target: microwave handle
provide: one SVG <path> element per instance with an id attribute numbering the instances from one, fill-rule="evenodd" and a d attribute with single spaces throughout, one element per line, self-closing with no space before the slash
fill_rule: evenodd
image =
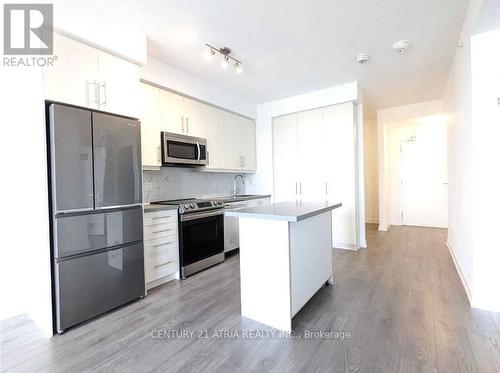
<path id="1" fill-rule="evenodd" d="M 199 142 L 198 141 L 196 142 L 197 148 L 197 160 L 199 163 L 201 154 Z"/>

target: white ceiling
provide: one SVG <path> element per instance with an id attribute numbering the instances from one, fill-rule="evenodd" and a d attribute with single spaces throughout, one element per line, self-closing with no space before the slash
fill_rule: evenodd
<path id="1" fill-rule="evenodd" d="M 105 1 L 91 0 L 90 3 L 148 33 L 148 55 L 255 101 L 262 102 L 295 95 L 357 80 L 362 85 L 368 117 L 374 117 L 373 110 L 441 98 L 469 0 L 246 0 L 109 0 Z M 217 62 L 206 63 L 202 57 L 205 42 L 218 46 L 229 46 L 234 52 L 234 56 L 243 61 L 244 74 L 238 76 L 232 69 L 222 70 Z M 411 39 L 411 48 L 404 54 L 396 54 L 390 46 L 399 39 Z M 358 52 L 369 52 L 371 62 L 360 66 L 355 62 Z"/>

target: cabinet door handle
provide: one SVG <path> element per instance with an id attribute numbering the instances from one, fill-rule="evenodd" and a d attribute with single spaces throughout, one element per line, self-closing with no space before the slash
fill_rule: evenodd
<path id="1" fill-rule="evenodd" d="M 98 98 L 99 96 L 97 88 L 97 84 L 95 80 L 94 81 L 86 80 L 86 88 L 85 86 L 86 92 L 86 106 L 90 107 L 93 106 L 97 107 L 98 105 Z M 91 88 L 89 87 L 92 85 L 94 86 L 93 93 L 93 100 L 90 99 Z"/>
<path id="2" fill-rule="evenodd" d="M 153 234 L 161 233 L 171 231 L 171 229 L 165 229 L 163 230 L 153 231 Z"/>
<path id="3" fill-rule="evenodd" d="M 105 108 L 107 104 L 107 90 L 106 83 L 105 81 L 99 84 L 99 108 Z M 102 89 L 104 93 L 103 96 L 104 100 L 102 101 L 100 100 L 101 96 L 101 89 Z"/>
<path id="4" fill-rule="evenodd" d="M 298 194 L 298 182 L 296 182 L 295 185 L 295 191 L 297 197 Z"/>
<path id="5" fill-rule="evenodd" d="M 153 248 L 164 246 L 168 245 L 173 243 L 173 241 L 168 241 L 170 242 L 167 242 L 159 244 L 153 245 Z"/>
<path id="6" fill-rule="evenodd" d="M 169 264 L 173 263 L 173 261 L 168 261 L 168 262 L 160 264 L 154 266 L 154 268 L 158 268 Z"/>
<path id="7" fill-rule="evenodd" d="M 325 182 L 325 193 L 327 197 L 328 195 L 328 182 Z"/>
<path id="8" fill-rule="evenodd" d="M 184 132 L 184 118 L 182 115 L 181 119 L 182 129 L 183 134 Z"/>
<path id="9" fill-rule="evenodd" d="M 161 147 L 159 146 L 157 146 L 157 159 L 158 163 L 161 163 Z"/>
<path id="10" fill-rule="evenodd" d="M 189 119 L 190 118 L 186 117 L 186 133 L 189 133 Z"/>
<path id="11" fill-rule="evenodd" d="M 302 184 L 303 183 L 299 182 L 299 190 L 301 197 L 302 195 Z"/>

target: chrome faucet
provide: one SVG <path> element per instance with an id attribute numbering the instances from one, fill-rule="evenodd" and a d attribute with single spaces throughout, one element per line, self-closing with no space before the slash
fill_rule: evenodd
<path id="1" fill-rule="evenodd" d="M 242 184 L 245 185 L 245 179 L 243 175 L 239 174 L 235 176 L 233 182 L 233 196 L 236 196 L 237 194 L 237 178 L 240 177 L 242 181 Z"/>

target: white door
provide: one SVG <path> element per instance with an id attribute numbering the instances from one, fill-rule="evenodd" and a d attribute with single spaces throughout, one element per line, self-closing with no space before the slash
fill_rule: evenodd
<path id="1" fill-rule="evenodd" d="M 139 77 L 139 66 L 135 64 L 101 51 L 98 51 L 99 76 L 98 80 L 99 88 L 99 98 L 100 102 L 99 109 L 118 114 L 136 117 L 140 115 L 140 110 L 137 105 L 138 99 L 140 78 Z"/>
<path id="2" fill-rule="evenodd" d="M 326 182 L 325 167 L 328 163 L 325 159 L 325 143 L 323 140 L 323 109 L 315 109 L 297 114 L 298 131 L 298 154 L 299 190 L 299 198 L 304 201 L 317 202 L 322 202 L 326 201 Z"/>
<path id="3" fill-rule="evenodd" d="M 400 162 L 402 221 L 402 225 L 422 226 L 447 228 L 447 153 L 446 130 L 445 124 L 436 123 L 428 126 L 420 126 L 403 138 L 401 144 L 401 157 Z"/>
<path id="4" fill-rule="evenodd" d="M 184 97 L 183 97 L 172 92 L 160 89 L 160 116 L 161 122 L 160 126 L 162 131 L 180 134 L 186 134 L 186 127 L 184 109 Z"/>
<path id="5" fill-rule="evenodd" d="M 159 89 L 148 84 L 140 83 L 141 93 L 140 98 L 142 113 L 140 117 L 141 121 L 142 160 L 143 166 L 150 167 L 157 167 L 161 166 L 161 162 L 160 117 L 160 105 L 159 98 L 160 96 Z"/>
<path id="6" fill-rule="evenodd" d="M 273 119 L 273 146 L 274 168 L 274 196 L 275 202 L 292 201 L 297 199 L 298 189 L 297 144 L 297 115 L 287 115 Z"/>
<path id="7" fill-rule="evenodd" d="M 224 128 L 223 115 L 222 111 L 214 107 L 208 105 L 202 104 L 202 113 L 201 117 L 203 118 L 203 132 L 199 133 L 199 136 L 207 139 L 208 161 L 207 168 L 214 169 L 223 169 L 225 161 L 224 150 Z"/>
<path id="8" fill-rule="evenodd" d="M 331 203 L 342 203 L 342 207 L 332 212 L 332 231 L 334 247 L 345 248 L 355 248 L 357 244 L 356 203 L 356 181 L 354 117 L 354 108 L 353 103 L 346 103 L 325 108 L 323 114 L 324 136 L 326 156 L 325 154 L 326 163 L 324 170 L 327 180 L 327 200 Z"/>

